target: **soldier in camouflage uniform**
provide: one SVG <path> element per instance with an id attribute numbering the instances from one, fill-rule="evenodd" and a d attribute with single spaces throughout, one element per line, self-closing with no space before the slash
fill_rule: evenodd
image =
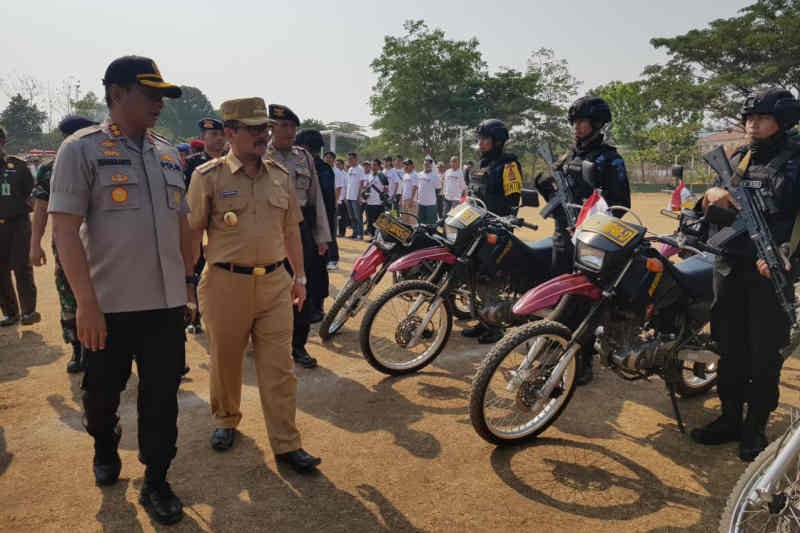
<path id="1" fill-rule="evenodd" d="M 67 372 L 72 373 L 80 372 L 84 369 L 83 356 L 83 347 L 78 339 L 76 323 L 77 302 L 60 263 L 54 242 L 52 246 L 54 262 L 55 282 L 60 301 L 62 335 L 65 343 L 72 345 L 73 351 L 72 356 L 67 365 Z M 41 246 L 41 242 L 47 223 L 47 208 L 50 196 L 50 185 L 53 166 L 53 160 L 40 167 L 37 173 L 35 185 L 31 193 L 34 210 L 30 248 L 30 261 L 35 266 L 43 266 L 46 261 L 45 253 Z M 85 117 L 74 115 L 69 115 L 60 122 L 58 127 L 65 138 L 78 130 L 97 123 Z"/>

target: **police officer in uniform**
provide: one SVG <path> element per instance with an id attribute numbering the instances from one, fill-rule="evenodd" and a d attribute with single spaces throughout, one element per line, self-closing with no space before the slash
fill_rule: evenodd
<path id="1" fill-rule="evenodd" d="M 34 179 L 25 161 L 19 158 L 5 155 L 6 131 L 0 126 L 0 308 L 5 316 L 0 322 L 0 326 L 11 326 L 20 322 L 27 325 L 39 322 L 41 318 L 36 309 L 36 299 L 37 293 L 31 264 L 29 260 L 29 249 L 31 230 L 28 200 L 34 185 Z M 16 292 L 12 283 L 12 271 L 16 284 Z M 20 305 L 22 315 L 20 319 Z"/>
<path id="2" fill-rule="evenodd" d="M 206 117 L 197 122 L 201 132 L 200 137 L 204 144 L 203 151 L 193 154 L 185 159 L 185 168 L 186 186 L 188 191 L 192 174 L 197 167 L 213 159 L 223 155 L 226 142 L 222 122 L 214 118 Z M 193 323 L 187 327 L 187 333 L 196 334 L 202 333 L 201 317 L 200 313 L 196 313 Z M 205 258 L 201 245 L 200 250 L 200 254 L 194 268 L 195 274 L 199 276 L 205 265 Z M 188 373 L 188 366 L 184 371 Z"/>
<path id="3" fill-rule="evenodd" d="M 616 205 L 630 207 L 630 188 L 624 161 L 615 148 L 605 142 L 603 130 L 612 120 L 611 111 L 607 103 L 599 97 L 586 96 L 575 101 L 568 110 L 568 120 L 572 128 L 575 144 L 556 165 L 566 176 L 576 203 L 581 204 L 598 188 L 609 206 Z M 555 229 L 553 237 L 552 274 L 557 275 L 569 272 L 573 269 L 574 246 L 564 210 L 559 209 L 554 214 Z M 593 342 L 585 342 L 582 351 L 581 363 L 576 380 L 577 385 L 585 385 L 592 380 Z M 536 177 L 537 188 L 544 198 L 549 200 L 556 187 L 553 177 L 543 179 Z M 584 306 L 575 306 L 573 316 L 561 318 L 571 327 L 577 327 L 584 314 Z M 597 183 L 588 183 L 583 176 L 583 161 L 591 161 L 595 166 L 594 177 Z M 617 212 L 613 215 L 621 216 L 623 212 Z"/>
<path id="4" fill-rule="evenodd" d="M 719 344 L 721 355 L 719 363 L 717 390 L 721 401 L 722 415 L 708 425 L 693 430 L 690 435 L 696 442 L 709 445 L 739 440 L 739 456 L 744 461 L 752 461 L 767 445 L 765 430 L 770 413 L 778 406 L 780 372 L 783 361 L 779 350 L 789 342 L 789 320 L 774 294 L 766 265 L 757 257 L 755 249 L 743 225 L 735 223 L 725 234 L 716 235 L 725 253 L 716 260 L 714 273 L 715 299 L 712 310 L 712 335 Z M 798 238 L 793 233 L 800 207 L 800 142 L 788 134 L 800 118 L 800 104 L 788 90 L 773 88 L 756 93 L 746 100 L 741 112 L 749 144 L 735 151 L 731 159 L 731 167 L 745 173 L 741 182 L 757 198 L 776 245 L 788 242 L 796 248 Z M 728 208 L 736 205 L 728 191 L 718 185 L 705 193 L 701 203 L 703 210 L 712 204 Z"/>
<path id="5" fill-rule="evenodd" d="M 470 194 L 479 198 L 485 202 L 488 210 L 500 216 L 515 214 L 518 208 L 522 189 L 522 167 L 514 154 L 504 152 L 504 147 L 509 137 L 509 132 L 504 123 L 496 119 L 486 119 L 477 127 L 478 145 L 481 156 L 479 168 L 472 170 L 469 182 Z M 482 323 L 463 329 L 462 335 L 466 337 L 477 337 L 481 344 L 491 344 L 497 342 L 502 336 L 502 329 L 487 326 Z"/>
<path id="6" fill-rule="evenodd" d="M 234 444 L 235 430 L 241 420 L 242 363 L 248 339 L 252 339 L 260 396 L 272 449 L 278 461 L 287 463 L 297 471 L 308 472 L 321 462 L 303 450 L 295 421 L 297 384 L 290 352 L 292 324 L 291 306 L 303 307 L 306 298 L 303 256 L 299 227 L 302 216 L 293 190 L 294 184 L 285 168 L 269 159 L 263 159 L 267 146 L 269 121 L 264 100 L 260 98 L 242 98 L 223 102 L 221 107 L 226 135 L 230 140 L 231 149 L 226 155 L 198 167 L 193 175 L 189 191 L 190 219 L 197 247 L 204 231 L 208 234 L 207 263 L 199 287 L 200 302 L 210 343 L 211 371 L 210 383 L 211 406 L 217 427 L 211 438 L 211 446 L 218 451 L 228 450 Z M 293 280 L 284 266 L 287 258 L 295 274 Z"/>
<path id="7" fill-rule="evenodd" d="M 60 302 L 62 335 L 64 342 L 72 346 L 72 356 L 67 365 L 67 373 L 75 373 L 83 371 L 83 348 L 78 338 L 76 323 L 77 302 L 64 272 L 54 242 L 52 246 L 54 262 L 55 283 Z M 37 173 L 36 184 L 31 195 L 33 202 L 33 220 L 30 247 L 30 260 L 33 265 L 38 267 L 46 264 L 46 255 L 40 244 L 46 228 L 48 215 L 47 210 L 50 194 L 52 171 L 54 160 L 39 167 Z M 98 123 L 85 117 L 77 115 L 68 115 L 59 123 L 58 128 L 65 138 L 83 128 L 95 125 Z"/>
<path id="8" fill-rule="evenodd" d="M 177 151 L 166 140 L 150 132 L 164 106 L 163 97 L 180 98 L 181 88 L 164 81 L 155 63 L 149 58 L 125 55 L 109 64 L 103 80 L 110 118 L 103 124 L 82 129 L 61 143 L 54 166 L 49 207 L 58 254 L 77 301 L 77 325 L 79 340 L 85 345 L 87 362 L 82 385 L 86 429 L 94 439 L 93 474 L 98 485 L 113 485 L 120 475 L 121 462 L 117 449 L 121 435 L 117 410 L 135 358 L 138 371 L 138 424 L 139 460 L 146 465 L 140 500 L 152 518 L 159 523 L 173 523 L 183 518 L 182 504 L 166 480 L 167 471 L 176 453 L 178 404 L 177 392 L 185 359 L 184 323 L 187 310 L 196 307 L 192 282 L 192 235 L 188 225 L 184 178 Z"/>
<path id="9" fill-rule="evenodd" d="M 336 209 L 335 178 L 333 167 L 321 158 L 319 154 L 325 143 L 320 132 L 316 130 L 301 130 L 296 137 L 295 144 L 303 148 L 312 155 L 316 172 L 318 177 L 329 228 L 331 232 L 331 239 L 326 255 L 322 256 L 318 255 L 314 256 L 316 260 L 313 264 L 307 264 L 306 269 L 310 279 L 319 279 L 319 290 L 314 292 L 310 295 L 311 313 L 311 323 L 318 323 L 324 316 L 323 307 L 324 301 L 329 295 L 329 281 L 327 265 L 335 255 L 338 259 L 338 249 L 336 240 L 333 233 L 335 226 Z"/>
<path id="10" fill-rule="evenodd" d="M 313 300 L 323 293 L 323 278 L 327 278 L 327 274 L 321 277 L 316 266 L 326 254 L 331 235 L 320 185 L 312 156 L 305 149 L 294 145 L 296 134 L 300 121 L 296 114 L 285 105 L 269 104 L 269 118 L 274 121 L 272 128 L 272 138 L 266 155 L 287 169 L 294 184 L 294 191 L 303 215 L 303 220 L 300 226 L 305 262 L 307 266 L 309 300 Z M 311 320 L 311 305 L 294 309 L 294 329 L 292 341 L 292 356 L 297 363 L 306 368 L 314 368 L 317 364 L 316 359 L 310 356 L 305 347 L 309 335 Z"/>

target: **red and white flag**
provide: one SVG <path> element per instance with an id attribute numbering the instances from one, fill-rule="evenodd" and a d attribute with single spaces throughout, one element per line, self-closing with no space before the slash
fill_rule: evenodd
<path id="1" fill-rule="evenodd" d="M 685 184 L 681 181 L 679 185 L 675 189 L 672 193 L 670 203 L 670 209 L 676 212 L 681 211 L 683 205 L 685 201 L 693 197 L 692 193 L 686 188 Z"/>
<path id="2" fill-rule="evenodd" d="M 590 197 L 586 199 L 576 220 L 575 228 L 578 228 L 585 220 L 598 213 L 609 214 L 609 207 L 608 205 L 598 190 L 595 190 Z"/>

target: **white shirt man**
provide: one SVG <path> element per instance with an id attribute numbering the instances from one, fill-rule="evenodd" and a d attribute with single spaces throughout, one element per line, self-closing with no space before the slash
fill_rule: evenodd
<path id="1" fill-rule="evenodd" d="M 369 180 L 366 186 L 368 190 L 368 194 L 367 205 L 372 206 L 381 206 L 382 204 L 380 197 L 380 192 L 383 192 L 385 189 L 384 185 L 379 176 L 379 174 L 373 173 L 369 175 Z"/>
<path id="2" fill-rule="evenodd" d="M 456 202 L 460 200 L 466 188 L 463 172 L 458 166 L 458 161 L 455 162 L 456 168 L 449 168 L 445 173 L 443 188 L 443 195 L 445 199 L 452 202 Z"/>
<path id="3" fill-rule="evenodd" d="M 346 188 L 345 199 L 349 201 L 355 201 L 359 200 L 359 192 L 362 184 L 365 180 L 365 176 L 363 170 L 360 165 L 356 164 L 348 169 L 347 185 Z"/>
<path id="4" fill-rule="evenodd" d="M 334 185 L 336 193 L 338 200 L 337 204 L 342 204 L 345 198 L 348 179 L 348 174 L 343 169 L 338 167 L 339 163 L 336 164 L 338 165 L 334 167 L 335 185 Z"/>
<path id="5" fill-rule="evenodd" d="M 442 186 L 438 174 L 432 169 L 427 169 L 417 176 L 417 191 L 416 200 L 420 206 L 434 206 L 437 204 L 436 197 L 436 190 Z"/>

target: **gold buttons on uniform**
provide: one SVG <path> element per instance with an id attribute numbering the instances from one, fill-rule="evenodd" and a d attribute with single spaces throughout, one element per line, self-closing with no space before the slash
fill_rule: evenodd
<path id="1" fill-rule="evenodd" d="M 225 224 L 232 227 L 237 225 L 238 223 L 238 218 L 235 212 L 229 211 L 224 214 L 223 219 Z"/>

